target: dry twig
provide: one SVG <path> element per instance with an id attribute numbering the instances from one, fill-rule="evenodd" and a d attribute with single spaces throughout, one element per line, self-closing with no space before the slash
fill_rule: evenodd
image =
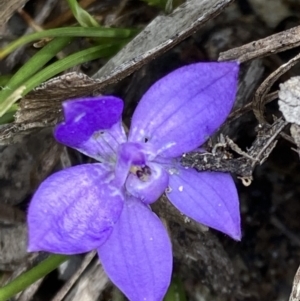
<path id="1" fill-rule="evenodd" d="M 251 185 L 253 171 L 256 165 L 260 165 L 266 160 L 276 145 L 278 136 L 283 129 L 288 123 L 282 119 L 277 119 L 271 126 L 267 124 L 259 127 L 258 135 L 250 148 L 245 152 L 240 149 L 232 140 L 226 137 L 225 142 L 220 144 L 221 147 L 216 149 L 215 152 L 211 151 L 207 152 L 194 152 L 186 154 L 182 157 L 182 164 L 196 169 L 196 170 L 201 171 L 209 170 L 213 171 L 230 172 L 238 175 L 246 186 Z M 235 159 L 231 151 L 233 151 L 241 156 Z"/>
<path id="2" fill-rule="evenodd" d="M 300 45 L 300 26 L 298 26 L 287 30 L 267 37 L 266 38 L 251 42 L 240 47 L 234 48 L 229 50 L 225 52 L 220 53 L 219 57 L 219 61 L 236 60 L 240 62 L 245 62 L 250 60 L 259 58 L 280 52 L 296 47 Z"/>

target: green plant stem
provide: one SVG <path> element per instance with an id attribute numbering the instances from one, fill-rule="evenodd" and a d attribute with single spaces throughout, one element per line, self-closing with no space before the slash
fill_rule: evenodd
<path id="1" fill-rule="evenodd" d="M 22 274 L 6 285 L 0 288 L 0 301 L 5 301 L 18 293 L 22 291 L 35 282 L 57 268 L 60 264 L 66 261 L 70 257 L 63 255 L 57 255 L 53 254 L 43 261 L 38 265 L 30 270 Z"/>

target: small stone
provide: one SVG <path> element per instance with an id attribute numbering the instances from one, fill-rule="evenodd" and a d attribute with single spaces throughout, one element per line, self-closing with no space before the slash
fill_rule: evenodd
<path id="1" fill-rule="evenodd" d="M 280 110 L 282 113 L 286 121 L 300 125 L 300 76 L 295 76 L 280 85 L 279 97 L 279 101 L 278 102 Z"/>

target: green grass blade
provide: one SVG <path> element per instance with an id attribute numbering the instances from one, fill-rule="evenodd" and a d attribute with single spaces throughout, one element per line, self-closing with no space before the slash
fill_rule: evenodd
<path id="1" fill-rule="evenodd" d="M 119 45 L 99 45 L 101 46 L 96 46 L 80 51 L 69 56 L 56 62 L 45 68 L 35 75 L 35 76 L 24 83 L 26 87 L 22 94 L 24 96 L 34 88 L 38 86 L 41 83 L 47 80 L 65 70 L 80 64 L 100 58 L 105 57 L 111 56 L 115 51 L 116 47 L 122 47 Z M 2 113 L 0 106 L 0 117 Z"/>
<path id="2" fill-rule="evenodd" d="M 149 5 L 151 6 L 155 6 L 169 13 L 174 9 L 184 2 L 184 0 L 142 0 L 145 2 Z"/>
<path id="3" fill-rule="evenodd" d="M 11 106 L 21 98 L 22 98 L 22 94 L 25 90 L 25 86 L 23 85 L 13 91 L 6 89 L 8 90 L 1 91 L 4 96 L 7 96 L 7 98 L 1 103 L 0 108 L 0 117 L 2 117 L 11 107 Z"/>
<path id="4" fill-rule="evenodd" d="M 12 75 L 10 74 L 8 75 L 0 75 L 0 90 L 3 89 L 4 85 L 5 87 L 9 81 L 12 77 Z"/>
<path id="5" fill-rule="evenodd" d="M 72 12 L 74 16 L 80 25 L 84 27 L 100 27 L 100 26 L 96 20 L 85 10 L 81 8 L 77 1 L 78 0 L 67 0 L 67 1 Z"/>
<path id="6" fill-rule="evenodd" d="M 134 29 L 116 28 L 105 28 L 101 27 L 97 28 L 73 27 L 65 27 L 61 28 L 51 29 L 26 35 L 11 43 L 4 48 L 5 49 L 0 50 L 0 59 L 2 59 L 10 53 L 19 47 L 25 44 L 41 39 L 48 37 L 79 37 L 110 38 L 114 38 L 123 39 L 131 37 L 137 33 L 138 31 Z"/>
<path id="7" fill-rule="evenodd" d="M 67 46 L 74 38 L 68 37 L 64 37 L 62 38 L 56 38 L 50 42 L 40 50 L 33 56 L 18 70 L 7 84 L 8 87 L 12 89 L 18 86 L 24 82 L 30 77 L 38 71 L 44 67 L 44 65 L 57 55 L 57 53 Z"/>
<path id="8" fill-rule="evenodd" d="M 7 112 L 1 117 L 0 118 L 0 125 L 3 124 L 5 124 L 10 123 L 14 121 L 14 116 L 18 108 L 18 105 L 17 104 L 13 104 Z"/>
<path id="9" fill-rule="evenodd" d="M 73 38 L 68 37 L 64 38 L 57 38 L 49 43 L 42 49 L 38 52 L 23 65 L 12 77 L 8 82 L 4 88 L 0 92 L 0 102 L 5 99 L 5 102 L 0 105 L 2 112 L 7 112 L 12 104 L 21 98 L 24 89 L 20 92 L 15 93 L 17 88 L 19 87 L 33 75 L 38 71 L 61 50 L 68 44 L 69 44 L 72 39 Z"/>
<path id="10" fill-rule="evenodd" d="M 14 91 L 14 89 L 8 88 L 4 91 L 0 91 L 0 117 L 2 117 L 18 99 L 30 92 L 31 90 L 39 85 L 43 82 L 58 74 L 63 71 L 72 67 L 98 58 L 111 56 L 113 54 L 123 46 L 123 42 L 118 44 L 106 45 L 95 46 L 85 50 L 80 51 L 56 62 L 50 65 L 37 73 L 27 81 L 23 83 L 21 87 Z"/>

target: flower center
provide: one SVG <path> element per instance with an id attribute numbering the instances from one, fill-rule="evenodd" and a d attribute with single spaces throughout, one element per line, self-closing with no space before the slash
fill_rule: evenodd
<path id="1" fill-rule="evenodd" d="M 132 174 L 136 175 L 138 179 L 144 182 L 148 181 L 151 175 L 151 168 L 146 165 L 144 166 L 131 166 L 130 171 Z"/>

